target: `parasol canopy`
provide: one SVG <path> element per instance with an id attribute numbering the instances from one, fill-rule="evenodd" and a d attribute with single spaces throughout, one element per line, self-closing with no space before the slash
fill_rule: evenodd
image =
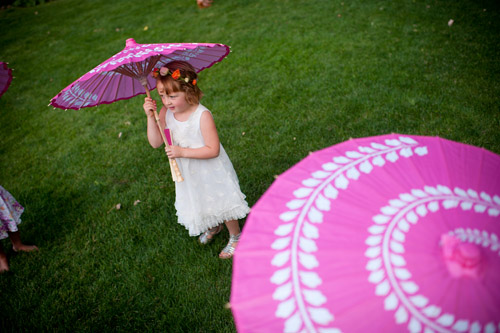
<path id="1" fill-rule="evenodd" d="M 234 257 L 231 305 L 238 332 L 500 332 L 500 156 L 484 149 L 435 137 L 392 134 L 382 136 L 353 139 L 313 153 L 281 175 L 252 208 Z"/>
<path id="2" fill-rule="evenodd" d="M 128 99 L 146 92 L 145 85 L 150 91 L 156 87 L 156 80 L 148 74 L 156 67 L 160 67 L 171 61 L 180 60 L 188 62 L 199 72 L 221 61 L 230 51 L 228 45 L 205 43 L 176 43 L 154 44 L 138 44 L 131 38 L 126 40 L 126 47 L 121 51 L 88 72 L 65 88 L 51 100 L 50 105 L 63 109 L 77 109 L 111 103 L 119 100 Z"/>

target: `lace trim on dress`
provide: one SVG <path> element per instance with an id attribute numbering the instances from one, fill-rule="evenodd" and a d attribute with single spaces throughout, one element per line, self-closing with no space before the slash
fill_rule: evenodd
<path id="1" fill-rule="evenodd" d="M 193 225 L 191 229 L 189 228 L 190 224 L 183 221 L 187 220 L 188 221 L 192 219 L 192 217 L 178 215 L 178 222 L 186 228 L 189 232 L 189 236 L 197 236 L 204 232 L 225 222 L 226 221 L 234 220 L 238 220 L 246 217 L 250 210 L 248 207 L 237 207 L 220 215 L 204 216 L 199 224 Z"/>

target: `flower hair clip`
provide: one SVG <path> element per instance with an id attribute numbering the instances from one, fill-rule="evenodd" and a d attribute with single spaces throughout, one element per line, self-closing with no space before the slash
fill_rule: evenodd
<path id="1" fill-rule="evenodd" d="M 163 67 L 159 68 L 154 68 L 151 74 L 154 78 L 158 78 L 160 76 L 164 77 L 168 75 L 169 75 L 175 80 L 181 80 L 187 83 L 191 82 L 190 81 L 189 77 L 182 77 L 179 69 L 177 69 L 173 72 L 166 67 Z M 197 81 L 198 80 L 194 79 L 191 81 L 192 85 L 196 85 Z"/>

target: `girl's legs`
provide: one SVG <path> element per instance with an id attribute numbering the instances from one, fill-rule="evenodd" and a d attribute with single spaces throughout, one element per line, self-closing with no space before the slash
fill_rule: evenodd
<path id="1" fill-rule="evenodd" d="M 21 251 L 28 252 L 38 250 L 38 247 L 34 245 L 27 245 L 23 244 L 20 238 L 20 233 L 21 232 L 18 231 L 14 232 L 9 232 L 9 238 L 11 241 L 13 246 L 13 250 L 17 252 L 17 251 Z"/>
<path id="2" fill-rule="evenodd" d="M 8 271 L 9 271 L 8 259 L 7 258 L 6 254 L 3 249 L 3 246 L 0 242 L 0 273 L 2 273 Z"/>
<path id="3" fill-rule="evenodd" d="M 240 233 L 240 229 L 239 224 L 237 220 L 231 220 L 225 222 L 226 226 L 228 229 L 230 235 L 237 235 Z"/>
<path id="4" fill-rule="evenodd" d="M 226 226 L 228 229 L 230 235 L 230 239 L 227 245 L 222 251 L 219 255 L 219 258 L 224 259 L 228 259 L 232 257 L 234 253 L 236 246 L 238 242 L 241 231 L 240 230 L 239 224 L 237 220 L 231 220 L 225 222 Z"/>
<path id="5" fill-rule="evenodd" d="M 38 247 L 34 245 L 27 245 L 23 244 L 20 238 L 20 231 L 14 232 L 8 232 L 9 238 L 11 241 L 14 251 L 22 251 L 27 252 L 34 251 L 38 250 Z M 9 271 L 9 268 L 7 256 L 3 248 L 3 246 L 0 242 L 0 273 L 4 272 Z"/>

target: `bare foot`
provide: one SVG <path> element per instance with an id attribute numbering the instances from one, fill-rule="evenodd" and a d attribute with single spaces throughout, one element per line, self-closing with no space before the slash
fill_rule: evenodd
<path id="1" fill-rule="evenodd" d="M 213 1 L 214 0 L 197 0 L 197 4 L 199 8 L 206 8 L 211 6 Z"/>
<path id="2" fill-rule="evenodd" d="M 7 258 L 5 255 L 6 254 L 0 254 L 0 273 L 6 272 L 9 271 L 8 259 Z"/>
<path id="3" fill-rule="evenodd" d="M 22 245 L 18 246 L 19 247 L 13 246 L 13 250 L 16 252 L 23 251 L 23 252 L 27 252 L 38 251 L 39 250 L 37 246 L 33 245 L 29 245 L 21 244 Z"/>

